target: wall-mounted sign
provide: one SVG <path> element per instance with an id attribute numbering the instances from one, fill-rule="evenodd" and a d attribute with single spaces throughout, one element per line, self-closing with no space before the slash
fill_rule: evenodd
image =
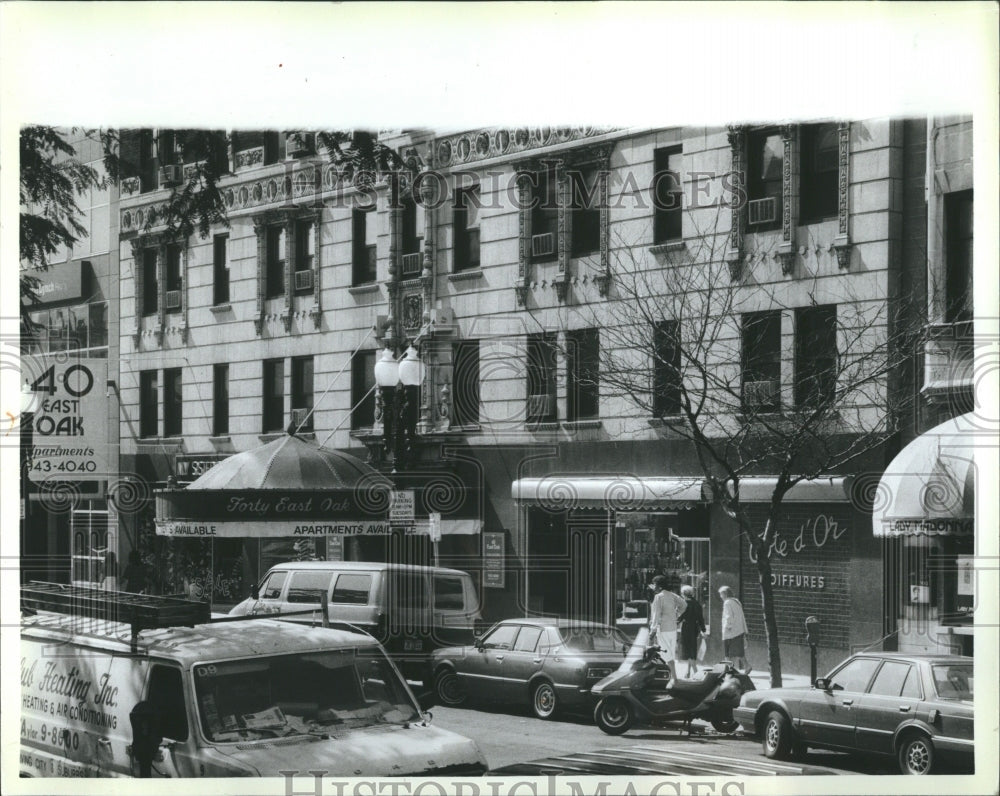
<path id="1" fill-rule="evenodd" d="M 31 462 L 28 477 L 35 482 L 57 479 L 80 481 L 106 480 L 111 472 L 108 452 L 106 388 L 108 369 L 107 359 L 49 355 L 32 355 L 28 387 L 34 392 L 36 408 L 29 421 L 25 418 L 25 432 L 30 428 L 32 435 Z"/>
<path id="2" fill-rule="evenodd" d="M 34 291 L 40 303 L 50 303 L 78 299 L 83 296 L 83 276 L 84 264 L 88 261 L 78 261 L 52 265 L 44 269 L 28 271 L 28 276 L 38 280 Z M 21 302 L 27 305 L 31 304 L 30 298 L 24 297 Z"/>
<path id="3" fill-rule="evenodd" d="M 327 560 L 334 561 L 344 561 L 344 537 L 341 535 L 327 537 L 327 545 L 326 554 Z"/>
<path id="4" fill-rule="evenodd" d="M 217 463 L 227 458 L 230 454 L 178 454 L 175 460 L 175 474 L 178 481 L 182 483 L 195 480 L 206 472 Z"/>
<path id="5" fill-rule="evenodd" d="M 486 532 L 482 534 L 483 544 L 484 586 L 490 588 L 505 588 L 505 542 L 506 534 L 502 532 Z"/>
<path id="6" fill-rule="evenodd" d="M 389 517 L 391 525 L 409 525 L 413 524 L 415 515 L 415 494 L 413 490 L 397 490 L 392 493 L 392 501 L 390 505 Z"/>

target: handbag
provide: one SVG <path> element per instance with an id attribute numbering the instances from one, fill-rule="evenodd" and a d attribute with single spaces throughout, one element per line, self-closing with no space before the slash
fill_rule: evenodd
<path id="1" fill-rule="evenodd" d="M 702 636 L 699 641 L 698 645 L 697 658 L 698 661 L 703 661 L 705 658 L 707 650 L 707 645 L 706 640 L 704 636 Z"/>

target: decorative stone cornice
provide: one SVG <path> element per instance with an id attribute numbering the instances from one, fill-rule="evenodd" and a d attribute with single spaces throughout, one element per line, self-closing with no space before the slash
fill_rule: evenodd
<path id="1" fill-rule="evenodd" d="M 615 132 L 619 128 L 586 126 L 588 127 L 568 127 L 498 128 L 464 132 L 436 138 L 430 142 L 435 164 L 442 170 L 500 157 L 508 156 L 561 144 L 567 144 Z"/>

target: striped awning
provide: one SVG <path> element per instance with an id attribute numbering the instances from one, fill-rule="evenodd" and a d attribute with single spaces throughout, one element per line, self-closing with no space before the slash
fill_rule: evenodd
<path id="1" fill-rule="evenodd" d="M 975 471 L 973 435 L 979 423 L 970 415 L 963 415 L 936 426 L 910 442 L 892 461 L 881 478 L 873 499 L 873 534 L 880 537 L 915 536 L 971 535 L 974 531 L 975 509 Z"/>

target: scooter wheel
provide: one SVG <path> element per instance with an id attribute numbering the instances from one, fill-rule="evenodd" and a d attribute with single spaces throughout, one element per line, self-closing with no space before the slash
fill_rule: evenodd
<path id="1" fill-rule="evenodd" d="M 724 734 L 732 734 L 739 728 L 740 723 L 731 718 L 725 718 L 719 717 L 711 720 L 712 727 L 718 732 Z"/>
<path id="2" fill-rule="evenodd" d="M 600 701 L 596 706 L 594 716 L 595 722 L 602 731 L 610 735 L 619 735 L 624 733 L 631 727 L 633 719 L 631 707 L 624 699 L 617 697 L 611 697 Z"/>

